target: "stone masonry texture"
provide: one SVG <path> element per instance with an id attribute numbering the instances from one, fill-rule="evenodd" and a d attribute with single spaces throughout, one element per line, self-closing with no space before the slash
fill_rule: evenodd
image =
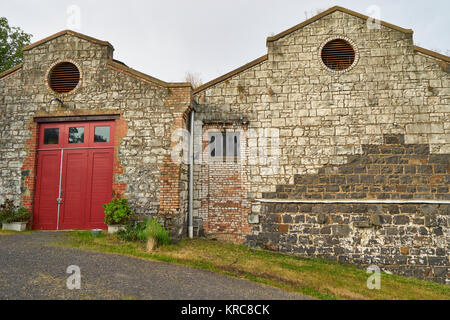
<path id="1" fill-rule="evenodd" d="M 113 192 L 129 199 L 131 206 L 139 215 L 158 217 L 176 238 L 186 237 L 189 191 L 189 163 L 174 163 L 173 154 L 180 142 L 173 137 L 179 129 L 189 130 L 191 113 L 195 108 L 193 209 L 196 235 L 271 249 L 297 255 L 318 257 L 365 266 L 374 264 L 400 274 L 449 283 L 450 88 L 449 75 L 450 58 L 415 46 L 412 31 L 382 22 L 378 27 L 368 27 L 367 17 L 340 7 L 334 7 L 299 25 L 267 39 L 267 54 L 242 67 L 196 89 L 185 83 L 167 83 L 132 69 L 113 59 L 113 48 L 109 43 L 70 31 L 61 32 L 25 48 L 23 64 L 0 74 L 0 202 L 9 199 L 32 210 L 35 193 L 39 118 L 110 115 L 115 117 Z M 355 50 L 356 61 L 350 69 L 338 72 L 329 69 L 322 63 L 320 50 L 327 42 L 338 38 L 347 40 Z M 63 61 L 75 63 L 81 71 L 81 82 L 74 91 L 63 95 L 53 92 L 48 84 L 49 69 Z M 238 156 L 221 159 L 210 153 L 208 131 L 236 136 Z M 55 97 L 64 101 L 63 105 L 49 103 Z"/>
<path id="2" fill-rule="evenodd" d="M 138 214 L 155 216 L 160 214 L 171 219 L 163 219 L 177 237 L 183 233 L 187 202 L 187 181 L 183 183 L 182 167 L 169 162 L 172 144 L 171 137 L 173 130 L 184 127 L 190 108 L 192 99 L 190 86 L 185 84 L 171 86 L 140 76 L 125 66 L 112 60 L 112 46 L 101 44 L 71 32 L 66 32 L 26 51 L 22 68 L 0 79 L 0 143 L 1 147 L 0 160 L 1 177 L 0 182 L 0 201 L 9 198 L 31 209 L 34 196 L 34 184 L 38 126 L 34 121 L 34 117 L 42 117 L 119 114 L 121 118 L 117 121 L 113 188 L 115 192 L 128 198 L 133 208 Z M 77 64 L 81 71 L 82 77 L 80 86 L 74 92 L 61 96 L 55 93 L 46 85 L 46 75 L 51 66 L 60 61 L 70 61 Z M 56 96 L 64 101 L 64 106 L 53 106 L 49 101 Z M 164 175 L 170 172 L 171 182 L 165 180 Z M 169 225 L 171 221 L 178 221 L 177 226 Z M 174 198 L 173 189 L 177 192 Z"/>
<path id="3" fill-rule="evenodd" d="M 258 201 L 263 200 L 429 200 L 448 201 L 450 155 L 450 86 L 448 68 L 449 58 L 432 55 L 414 46 L 412 32 L 384 24 L 374 29 L 367 28 L 367 19 L 341 8 L 333 8 L 324 13 L 321 17 L 267 40 L 267 55 L 197 89 L 193 94 L 198 106 L 197 119 L 206 123 L 210 120 L 247 119 L 246 130 L 270 129 L 276 131 L 279 141 L 276 166 L 272 162 L 255 161 L 262 156 L 257 152 L 243 153 L 243 192 L 251 208 L 247 218 L 253 225 L 244 242 L 295 254 L 326 257 L 335 260 L 363 265 L 378 264 L 399 273 L 449 283 L 449 254 L 448 205 L 407 204 L 403 205 L 359 204 L 277 204 Z M 351 41 L 359 60 L 351 70 L 339 73 L 328 70 L 321 64 L 320 49 L 324 43 L 337 37 L 343 37 Z M 202 192 L 202 166 L 196 165 L 195 213 L 200 224 L 209 221 L 205 199 L 208 195 Z M 268 141 L 249 135 L 244 143 L 258 151 L 264 149 Z M 242 216 L 249 212 L 242 208 Z"/>
<path id="4" fill-rule="evenodd" d="M 339 203 L 324 204 L 320 203 L 263 203 L 260 224 L 253 228 L 253 233 L 246 238 L 250 244 L 290 253 L 318 257 L 346 263 L 352 263 L 365 266 L 376 265 L 396 273 L 421 278 L 429 278 L 442 283 L 448 281 L 449 266 L 448 257 L 450 204 L 423 204 L 417 203 L 403 204 Z M 294 185 L 279 185 L 274 193 L 263 194 L 264 199 L 331 200 L 365 199 L 390 200 L 449 199 L 450 169 L 450 154 L 430 155 L 428 145 L 416 145 L 389 144 L 391 145 L 363 145 L 364 155 L 350 157 L 348 164 L 340 166 L 327 166 L 320 169 L 318 175 L 295 175 Z M 398 136 L 385 139 L 391 142 L 404 139 Z"/>

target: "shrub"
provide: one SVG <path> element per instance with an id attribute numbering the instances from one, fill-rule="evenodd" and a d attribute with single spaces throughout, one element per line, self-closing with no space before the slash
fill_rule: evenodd
<path id="1" fill-rule="evenodd" d="M 128 204 L 128 199 L 113 199 L 108 204 L 104 204 L 103 206 L 105 214 L 105 223 L 109 225 L 124 225 L 128 223 L 134 213 L 131 209 Z"/>
<path id="2" fill-rule="evenodd" d="M 28 222 L 31 217 L 30 213 L 26 208 L 20 207 L 15 206 L 13 200 L 6 200 L 0 207 L 0 221 L 3 223 L 26 222 Z"/>

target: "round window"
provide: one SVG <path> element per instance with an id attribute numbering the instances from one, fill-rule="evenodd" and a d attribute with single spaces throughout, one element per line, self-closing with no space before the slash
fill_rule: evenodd
<path id="1" fill-rule="evenodd" d="M 49 75 L 48 81 L 50 88 L 54 91 L 58 93 L 66 93 L 70 92 L 75 89 L 80 81 L 80 72 L 77 66 L 70 62 L 63 62 L 56 65 L 50 70 Z"/>
<path id="2" fill-rule="evenodd" d="M 330 69 L 336 71 L 341 71 L 345 70 L 349 68 L 354 64 L 356 57 L 356 53 L 352 45 L 347 41 L 343 39 L 335 39 L 326 43 L 323 47 L 321 53 L 321 58 L 324 65 Z"/>

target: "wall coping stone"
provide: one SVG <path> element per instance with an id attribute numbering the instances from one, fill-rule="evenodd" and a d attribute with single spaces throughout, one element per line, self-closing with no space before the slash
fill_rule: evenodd
<path id="1" fill-rule="evenodd" d="M 351 203 L 368 204 L 446 204 L 450 205 L 450 201 L 442 200 L 290 200 L 268 199 L 255 199 L 255 201 L 262 203 L 294 203 L 317 204 L 347 204 Z"/>

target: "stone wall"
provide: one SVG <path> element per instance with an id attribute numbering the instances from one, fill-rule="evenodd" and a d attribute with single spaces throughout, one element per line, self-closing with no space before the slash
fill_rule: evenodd
<path id="1" fill-rule="evenodd" d="M 307 253 L 361 264 L 382 263 L 399 272 L 424 277 L 432 275 L 441 282 L 448 278 L 448 205 L 404 204 L 272 204 L 276 200 L 292 201 L 323 200 L 431 200 L 448 201 L 450 138 L 450 91 L 448 58 L 414 47 L 411 31 L 382 23 L 379 29 L 368 29 L 366 18 L 338 8 L 331 9 L 306 23 L 268 39 L 266 55 L 196 90 L 193 98 L 190 85 L 167 83 L 136 71 L 113 59 L 113 47 L 108 43 L 67 31 L 41 41 L 25 49 L 24 64 L 0 75 L 0 201 L 9 198 L 33 209 L 38 126 L 34 117 L 105 115 L 120 115 L 117 125 L 114 167 L 114 191 L 127 197 L 137 213 L 159 217 L 177 238 L 185 234 L 188 191 L 188 165 L 171 162 L 171 151 L 178 142 L 171 139 L 174 130 L 189 127 L 188 118 L 194 98 L 198 106 L 197 119 L 204 125 L 197 137 L 211 124 L 217 129 L 241 130 L 241 158 L 235 163 L 195 164 L 194 214 L 198 232 L 222 239 L 255 244 L 295 253 Z M 334 37 L 346 37 L 354 46 L 359 63 L 346 72 L 331 72 L 320 62 L 320 47 Z M 79 66 L 82 76 L 81 85 L 73 92 L 63 96 L 55 94 L 48 86 L 47 75 L 52 66 L 61 61 L 70 61 Z M 55 95 L 65 101 L 63 106 L 49 104 Z M 204 152 L 205 142 L 200 140 L 200 152 Z M 269 145 L 267 140 L 275 137 Z"/>
<path id="2" fill-rule="evenodd" d="M 406 145 L 398 143 L 404 139 L 400 136 L 390 136 L 386 139 L 391 145 L 364 145 L 364 155 L 351 157 L 348 164 L 340 166 L 327 166 L 320 169 L 318 175 L 296 175 L 294 185 L 279 185 L 276 192 L 263 194 L 262 209 L 259 223 L 254 225 L 252 235 L 247 237 L 249 244 L 299 255 L 315 256 L 345 263 L 352 263 L 365 266 L 376 265 L 396 273 L 421 278 L 429 278 L 442 283 L 450 282 L 450 264 L 448 258 L 450 239 L 450 203 L 444 204 L 419 202 L 430 200 L 450 200 L 450 154 L 430 155 L 428 145 Z M 341 202 L 346 200 L 356 201 L 347 203 Z M 406 203 L 394 203 L 402 200 Z"/>
<path id="3" fill-rule="evenodd" d="M 302 224 L 311 223 L 304 228 L 303 236 L 320 234 L 321 227 L 311 220 L 322 210 L 323 206 L 311 206 L 315 213 L 302 218 L 298 206 L 283 205 L 273 216 L 273 205 L 261 203 L 257 199 L 274 197 L 284 199 L 343 199 L 351 200 L 372 199 L 427 199 L 448 200 L 448 179 L 436 177 L 441 174 L 432 170 L 446 171 L 449 164 L 450 144 L 450 85 L 448 69 L 448 57 L 440 56 L 418 48 L 413 45 L 412 31 L 385 24 L 378 29 L 368 29 L 366 20 L 360 15 L 340 9 L 332 9 L 323 15 L 267 40 L 268 54 L 197 89 L 193 94 L 198 106 L 197 118 L 203 121 L 233 117 L 248 119 L 248 131 L 263 129 L 273 130 L 279 136 L 277 154 L 258 154 L 268 143 L 259 137 L 248 136 L 246 144 L 257 152 L 249 152 L 244 162 L 249 163 L 245 198 L 251 203 L 250 220 L 259 217 L 261 222 L 249 236 L 249 243 L 267 244 L 268 240 L 255 234 L 268 234 L 280 224 L 284 234 L 270 240 L 276 249 L 293 252 L 303 239 L 288 231 L 303 228 Z M 433 249 L 429 255 L 442 263 L 449 256 L 448 239 L 439 234 L 432 238 L 434 227 L 420 226 L 422 205 L 396 205 L 391 208 L 407 216 L 406 225 L 396 225 L 403 217 L 385 223 L 400 235 L 389 239 L 392 252 L 408 246 L 401 243 L 403 233 L 419 237 L 420 227 L 427 229 L 428 241 L 423 250 Z M 320 47 L 333 37 L 345 37 L 353 43 L 358 57 L 358 63 L 348 71 L 339 73 L 329 71 L 321 64 Z M 337 172 L 333 179 L 320 187 L 316 182 L 300 184 L 301 179 L 319 179 L 327 166 L 345 169 L 360 156 L 370 159 L 368 145 L 377 152 L 376 156 L 391 153 L 391 164 L 377 174 L 354 172 L 343 178 Z M 367 206 L 357 206 L 356 212 L 342 204 L 326 210 L 338 213 L 352 227 L 348 235 L 342 236 L 348 243 L 352 238 L 358 239 L 357 233 L 369 232 L 375 236 L 389 230 L 383 228 L 376 232 L 374 228 L 364 229 L 353 228 L 353 221 L 368 219 L 369 215 L 363 212 Z M 405 146 L 383 149 L 384 137 L 403 135 Z M 325 254 L 339 256 L 329 250 L 333 246 L 339 246 L 333 232 L 349 230 L 346 226 L 329 227 L 332 245 Z M 196 182 L 195 215 L 201 216 L 200 195 L 202 176 Z M 417 162 L 429 156 L 430 160 L 442 155 L 443 162 L 423 165 Z M 430 266 L 437 279 L 444 279 L 444 271 L 435 264 Z M 396 152 L 414 155 L 406 164 L 398 162 L 399 156 Z M 420 250 L 417 246 L 401 259 L 415 259 Z M 254 162 L 250 160 L 261 157 L 276 157 L 276 162 Z M 385 216 L 391 207 L 376 205 L 375 209 Z M 447 209 L 438 207 L 433 214 L 442 218 Z M 283 223 L 282 216 L 286 207 L 291 208 L 286 219 L 293 222 Z M 311 246 L 320 248 L 322 239 Z M 439 255 L 433 244 L 440 243 Z M 201 176 L 201 169 L 197 165 L 196 174 Z M 361 254 L 352 249 L 347 249 L 353 254 Z M 398 175 L 398 181 L 390 176 Z M 321 249 L 312 253 L 319 254 Z M 343 183 L 347 189 L 341 189 Z"/>
<path id="4" fill-rule="evenodd" d="M 42 117 L 119 114 L 120 118 L 117 123 L 114 172 L 114 191 L 127 197 L 138 214 L 149 215 L 158 215 L 162 200 L 171 196 L 161 188 L 161 167 L 170 155 L 172 143 L 170 138 L 174 129 L 186 127 L 186 116 L 192 103 L 191 88 L 189 84 L 169 84 L 135 71 L 112 59 L 113 47 L 107 43 L 72 32 L 63 32 L 24 49 L 24 64 L 12 71 L 0 76 L 0 201 L 11 198 L 32 210 L 33 205 L 38 125 L 34 121 L 34 117 Z M 59 61 L 71 61 L 81 69 L 82 80 L 80 86 L 72 92 L 62 96 L 55 93 L 48 87 L 47 78 L 49 68 Z M 187 204 L 186 200 L 187 188 L 186 183 L 181 183 L 181 169 L 175 177 L 179 195 L 184 195 L 179 202 L 170 202 L 164 206 L 164 210 L 173 205 L 172 212 L 184 216 Z M 50 104 L 50 100 L 56 96 L 64 101 L 64 106 Z"/>
<path id="5" fill-rule="evenodd" d="M 229 113 L 249 119 L 249 128 L 277 128 L 280 134 L 280 169 L 278 174 L 265 176 L 257 173 L 251 179 L 262 176 L 262 181 L 251 183 L 251 193 L 261 197 L 262 192 L 273 191 L 274 185 L 292 182 L 295 174 L 316 173 L 319 168 L 327 164 L 345 164 L 347 156 L 361 153 L 362 144 L 382 144 L 384 134 L 404 134 L 406 143 L 430 144 L 432 153 L 450 153 L 450 110 L 449 106 L 450 92 L 449 74 L 441 69 L 439 59 L 422 54 L 414 50 L 411 34 L 404 33 L 384 26 L 379 30 L 367 30 L 366 20 L 338 11 L 331 14 L 304 27 L 274 42 L 268 42 L 268 58 L 229 77 L 195 92 L 195 99 L 199 105 L 200 119 L 208 119 L 212 113 Z M 334 35 L 343 35 L 353 40 L 359 49 L 359 63 L 351 70 L 342 74 L 333 74 L 323 68 L 319 62 L 318 49 L 322 43 Z"/>

